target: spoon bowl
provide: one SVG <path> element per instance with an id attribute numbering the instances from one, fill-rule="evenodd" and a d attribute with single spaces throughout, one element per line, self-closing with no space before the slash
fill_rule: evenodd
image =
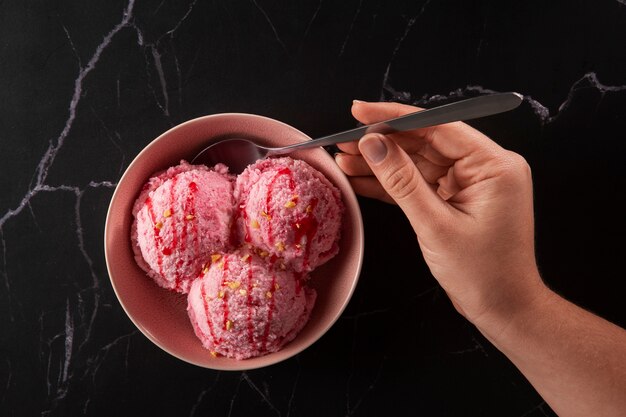
<path id="1" fill-rule="evenodd" d="M 249 164 L 254 162 L 267 156 L 271 149 L 253 142 L 251 140 L 239 138 L 231 138 L 221 140 L 204 149 L 192 160 L 191 164 L 204 164 L 208 166 L 212 166 L 220 162 L 226 164 L 229 168 L 229 172 L 236 174 L 241 173 Z"/>
<path id="2" fill-rule="evenodd" d="M 464 121 L 496 114 L 511 110 L 519 106 L 524 98 L 521 94 L 511 92 L 480 96 L 412 113 L 396 118 L 377 123 L 356 128 L 309 141 L 297 143 L 281 147 L 266 147 L 247 139 L 236 137 L 223 139 L 213 143 L 197 154 L 192 160 L 191 164 L 203 164 L 210 166 L 220 163 L 227 165 L 231 173 L 239 174 L 249 165 L 260 159 L 275 155 L 283 155 L 296 150 L 330 145 L 357 140 L 367 133 L 380 133 L 385 134 L 409 130 L 458 121 Z"/>

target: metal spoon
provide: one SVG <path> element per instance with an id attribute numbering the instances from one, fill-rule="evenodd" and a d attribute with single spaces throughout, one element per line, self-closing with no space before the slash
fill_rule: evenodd
<path id="1" fill-rule="evenodd" d="M 457 121 L 469 120 L 504 112 L 514 109 L 519 106 L 523 99 L 522 95 L 511 92 L 480 96 L 412 113 L 396 118 L 334 134 L 309 141 L 296 143 L 288 146 L 273 148 L 259 145 L 247 139 L 239 138 L 227 138 L 214 143 L 204 149 L 192 159 L 192 164 L 204 164 L 212 166 L 218 163 L 222 163 L 228 166 L 231 173 L 239 174 L 250 164 L 264 157 L 282 155 L 300 149 L 330 145 L 357 140 L 367 133 L 380 133 L 385 134 L 425 127 Z"/>

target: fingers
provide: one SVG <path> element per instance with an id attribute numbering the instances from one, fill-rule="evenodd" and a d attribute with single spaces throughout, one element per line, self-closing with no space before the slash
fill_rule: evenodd
<path id="1" fill-rule="evenodd" d="M 367 124 L 376 123 L 385 120 L 398 117 L 421 110 L 420 108 L 393 102 L 383 102 L 373 103 L 357 101 L 353 103 L 352 109 L 352 113 L 355 118 L 362 123 Z"/>
<path id="2" fill-rule="evenodd" d="M 378 180 L 373 175 L 368 177 L 350 177 L 349 180 L 355 193 L 361 196 L 380 200 L 387 203 L 396 204 L 395 202 L 384 189 Z"/>
<path id="3" fill-rule="evenodd" d="M 365 160 L 362 155 L 352 155 L 344 153 L 339 153 L 335 155 L 335 161 L 343 172 L 349 176 L 370 176 L 374 175 L 370 167 Z M 428 183 L 433 184 L 439 182 L 441 178 L 447 175 L 450 165 L 439 165 L 420 155 L 415 154 L 409 156 Z"/>
<path id="4" fill-rule="evenodd" d="M 459 192 L 461 188 L 456 179 L 454 171 L 454 166 L 450 167 L 445 176 L 441 176 L 438 180 L 439 187 L 437 188 L 437 192 L 443 199 L 447 200 Z"/>
<path id="5" fill-rule="evenodd" d="M 359 148 L 369 166 L 386 192 L 402 209 L 407 216 L 418 236 L 425 231 L 425 227 L 436 219 L 440 219 L 443 213 L 448 212 L 449 208 L 446 203 L 433 189 L 424 178 L 409 156 L 392 140 L 380 134 L 367 134 L 359 142 Z"/>
<path id="6" fill-rule="evenodd" d="M 370 103 L 362 101 L 354 100 L 352 108 L 352 114 L 357 120 L 366 125 L 389 119 L 394 118 L 421 110 L 420 108 L 393 102 Z M 358 141 L 344 143 L 338 144 L 339 149 L 348 154 L 355 155 L 361 154 L 358 148 Z"/>
<path id="7" fill-rule="evenodd" d="M 337 144 L 337 146 L 342 152 L 353 155 L 360 155 L 360 151 L 358 149 L 358 141 L 352 141 L 354 142 L 349 142 L 341 143 Z"/>
<path id="8" fill-rule="evenodd" d="M 443 157 L 453 160 L 459 160 L 475 152 L 503 152 L 502 148 L 486 136 L 463 122 L 455 122 L 436 126 L 412 130 L 412 136 L 417 140 L 421 140 L 425 142 L 422 146 L 428 146 Z M 391 102 L 370 103 L 366 102 L 355 102 L 352 107 L 352 113 L 355 118 L 365 124 L 370 124 L 422 110 L 417 107 Z M 353 146 L 349 149 L 354 151 Z"/>
<path id="9" fill-rule="evenodd" d="M 349 176 L 369 176 L 373 175 L 372 171 L 367 163 L 361 155 L 352 155 L 345 153 L 340 153 L 335 155 L 335 160 L 337 164 L 344 173 Z"/>

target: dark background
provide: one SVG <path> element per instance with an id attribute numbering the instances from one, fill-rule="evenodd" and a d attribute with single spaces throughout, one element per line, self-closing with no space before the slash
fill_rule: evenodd
<path id="1" fill-rule="evenodd" d="M 356 126 L 349 112 L 352 99 L 401 101 L 426 107 L 496 91 L 516 91 L 526 96 L 523 105 L 513 112 L 487 118 L 472 123 L 506 147 L 524 155 L 532 167 L 535 187 L 537 254 L 544 281 L 566 297 L 622 326 L 626 325 L 623 291 L 626 225 L 624 156 L 626 133 L 626 5 L 623 0 L 540 1 L 226 0 L 105 2 L 54 0 L 46 1 L 0 1 L 0 312 L 0 416 L 130 415 L 210 416 L 354 416 L 387 415 L 536 417 L 555 415 L 518 371 L 454 310 L 426 268 L 411 230 L 397 207 L 361 199 L 366 235 L 365 263 L 358 287 L 344 315 L 322 339 L 295 358 L 268 368 L 245 372 L 218 372 L 195 367 L 167 355 L 136 330 L 116 300 L 106 273 L 103 251 L 104 217 L 117 180 L 142 147 L 168 128 L 196 116 L 224 112 L 249 112 L 279 119 L 315 137 Z"/>

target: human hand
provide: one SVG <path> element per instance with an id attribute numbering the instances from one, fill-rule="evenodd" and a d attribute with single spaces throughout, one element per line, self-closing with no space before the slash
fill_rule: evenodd
<path id="1" fill-rule="evenodd" d="M 340 145 L 342 152 L 336 155 L 337 164 L 349 177 L 354 190 L 360 195 L 398 204 L 408 218 L 416 234 L 423 255 L 432 273 L 449 296 L 457 310 L 480 328 L 489 327 L 490 332 L 497 332 L 520 310 L 530 305 L 545 292 L 535 261 L 532 183 L 529 165 L 520 155 L 504 149 L 481 133 L 464 123 L 458 122 L 388 135 L 368 134 L 359 141 Z M 352 109 L 353 116 L 362 123 L 369 124 L 418 111 L 416 107 L 394 103 L 375 103 L 355 102 Z"/>

